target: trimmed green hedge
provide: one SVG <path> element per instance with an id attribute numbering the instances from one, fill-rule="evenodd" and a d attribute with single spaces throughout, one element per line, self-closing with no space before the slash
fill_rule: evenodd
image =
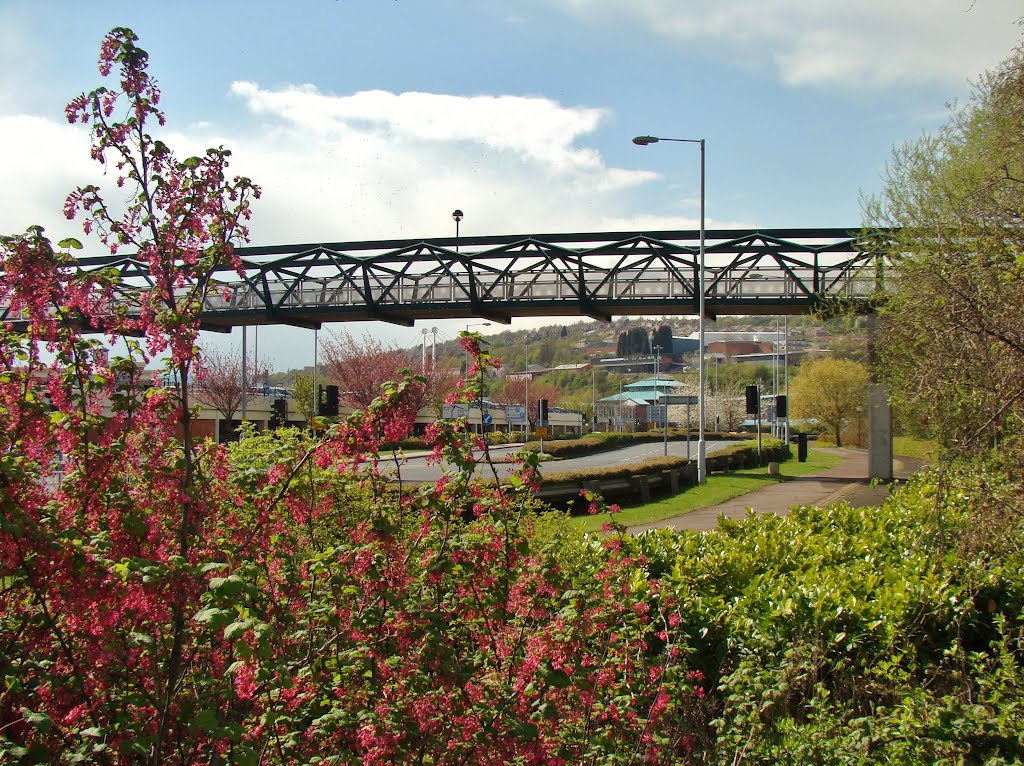
<path id="1" fill-rule="evenodd" d="M 578 457 L 640 444 L 661 442 L 665 437 L 662 431 L 632 433 L 608 432 L 588 435 L 573 439 L 544 439 L 542 450 L 556 458 Z M 746 439 L 746 434 L 726 433 L 707 433 L 705 439 Z M 669 441 L 685 441 L 687 437 L 685 430 L 669 430 Z M 524 444 L 524 449 L 536 452 L 540 451 L 540 442 L 535 439 Z M 696 442 L 696 435 L 691 433 L 691 439 Z"/>
<path id="2" fill-rule="evenodd" d="M 642 462 L 618 466 L 613 466 L 590 469 L 542 472 L 542 483 L 560 483 L 573 482 L 578 483 L 590 481 L 618 479 L 686 467 L 690 462 L 686 457 L 656 457 Z"/>
<path id="3" fill-rule="evenodd" d="M 687 467 L 692 461 L 684 457 L 669 456 L 653 458 L 630 464 L 589 469 L 542 472 L 542 483 L 584 482 L 625 478 Z M 742 442 L 715 453 L 705 458 L 708 472 L 721 472 L 758 466 L 757 441 Z M 792 457 L 788 446 L 778 439 L 762 439 L 762 464 L 772 461 L 781 461 Z"/>

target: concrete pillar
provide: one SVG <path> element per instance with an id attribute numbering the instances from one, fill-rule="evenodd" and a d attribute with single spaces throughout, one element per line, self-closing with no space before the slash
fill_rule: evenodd
<path id="1" fill-rule="evenodd" d="M 668 471 L 670 486 L 670 490 L 672 494 L 678 494 L 680 490 L 680 471 L 677 469 L 673 469 Z"/>
<path id="2" fill-rule="evenodd" d="M 651 498 L 649 479 L 647 475 L 632 477 L 631 482 L 633 493 L 640 496 L 641 502 L 646 503 L 650 502 Z"/>
<path id="3" fill-rule="evenodd" d="M 894 478 L 892 435 L 892 413 L 888 398 L 888 387 L 879 383 L 871 383 L 868 388 L 868 458 L 869 478 L 884 481 L 890 481 Z"/>

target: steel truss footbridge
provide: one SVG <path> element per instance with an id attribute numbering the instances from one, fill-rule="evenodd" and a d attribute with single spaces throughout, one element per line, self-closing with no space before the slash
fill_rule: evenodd
<path id="1" fill-rule="evenodd" d="M 216 288 L 210 291 L 202 315 L 204 329 L 229 331 L 231 326 L 281 324 L 312 328 L 331 322 L 376 320 L 411 326 L 417 320 L 478 317 L 505 324 L 515 317 L 586 316 L 605 321 L 617 315 L 697 315 L 699 302 L 700 232 L 695 230 L 673 231 L 511 235 L 287 245 L 238 248 L 243 274 L 227 268 L 215 275 Z M 705 309 L 707 315 L 807 314 L 831 299 L 865 300 L 878 292 L 879 255 L 858 229 L 804 229 L 708 230 L 705 234 Z M 145 264 L 131 255 L 82 257 L 77 263 L 80 269 L 116 269 L 121 277 L 126 302 L 152 284 Z M 0 321 L 19 322 L 1 305 Z"/>

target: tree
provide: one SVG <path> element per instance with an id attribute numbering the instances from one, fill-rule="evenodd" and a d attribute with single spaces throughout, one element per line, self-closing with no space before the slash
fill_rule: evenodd
<path id="1" fill-rule="evenodd" d="M 975 452 L 1020 433 L 1024 409 L 1024 259 L 1024 141 L 1024 53 L 1019 47 L 1007 61 L 981 78 L 968 105 L 953 112 L 937 134 L 923 136 L 896 149 L 888 166 L 883 194 L 866 204 L 866 218 L 873 227 L 900 227 L 880 232 L 877 247 L 891 260 L 891 268 L 877 275 L 884 285 L 886 297 L 875 342 L 882 376 L 891 387 L 898 416 L 948 447 Z"/>
<path id="2" fill-rule="evenodd" d="M 533 535 L 539 459 L 532 455 L 508 484 L 476 482 L 474 441 L 445 420 L 430 426 L 438 455 L 454 468 L 440 482 L 414 490 L 382 480 L 381 444 L 407 435 L 414 421 L 413 380 L 384 381 L 380 396 L 315 439 L 295 429 L 248 435 L 234 445 L 195 444 L 191 438 L 190 373 L 197 363 L 198 318 L 213 275 L 234 263 L 232 247 L 255 189 L 244 180 L 227 181 L 224 150 L 178 162 L 165 144 L 149 136 L 159 96 L 133 32 L 117 28 L 102 42 L 101 72 L 120 66 L 121 94 L 100 89 L 71 103 L 68 117 L 94 123 L 94 157 L 108 159 L 129 193 L 128 202 L 103 200 L 95 188 L 79 190 L 69 202 L 112 246 L 135 246 L 155 286 L 126 292 L 114 268 L 92 273 L 70 255 L 71 240 L 54 247 L 38 228 L 0 241 L 0 298 L 28 327 L 0 326 L 0 726 L 0 762 L 134 766 L 319 762 L 327 752 L 338 763 L 666 763 L 690 752 L 688 719 L 703 716 L 701 673 L 691 665 L 693 629 L 621 534 L 561 556 L 562 542 Z M 179 392 L 142 386 L 140 362 L 166 349 L 183 385 Z M 458 394 L 471 402 L 498 365 L 468 336 L 474 374 Z M 82 328 L 126 336 L 130 356 L 105 361 Z M 61 452 L 67 460 L 63 478 L 53 469 Z M 592 512 L 605 511 L 601 498 L 589 496 Z M 108 217 L 114 207 L 128 210 L 123 220 Z M 111 117 L 127 99 L 121 119 Z"/>
<path id="3" fill-rule="evenodd" d="M 243 375 L 242 362 L 239 354 L 210 348 L 201 355 L 193 383 L 193 390 L 197 400 L 218 411 L 230 425 L 241 407 L 243 390 Z M 246 392 L 247 397 L 258 392 L 256 381 L 265 381 L 271 372 L 268 364 L 249 357 L 245 364 Z"/>
<path id="4" fill-rule="evenodd" d="M 729 391 L 737 389 L 741 391 L 747 385 L 757 384 L 767 391 L 773 381 L 773 374 L 771 366 L 767 364 L 750 362 L 741 362 L 739 363 L 732 363 L 708 365 L 706 371 L 711 387 L 716 385 L 723 391 Z"/>
<path id="5" fill-rule="evenodd" d="M 653 333 L 651 340 L 651 348 L 661 347 L 661 354 L 669 356 L 673 355 L 673 333 L 672 329 L 669 325 L 663 324 Z"/>
<path id="6" fill-rule="evenodd" d="M 795 417 L 816 419 L 829 427 L 833 434 L 836 446 L 842 446 L 842 431 L 844 424 L 859 415 L 865 408 L 868 379 L 868 369 L 859 363 L 843 359 L 824 358 L 803 362 L 790 385 L 792 401 L 792 413 Z"/>
<path id="7" fill-rule="evenodd" d="M 632 327 L 620 334 L 617 348 L 618 356 L 626 358 L 628 357 L 650 355 L 651 351 L 651 346 L 650 339 L 645 329 L 641 327 Z"/>
<path id="8" fill-rule="evenodd" d="M 292 389 L 292 394 L 298 410 L 301 413 L 308 424 L 312 424 L 314 415 L 314 404 L 315 398 L 313 386 L 313 374 L 300 373 L 295 376 Z"/>
<path id="9" fill-rule="evenodd" d="M 439 361 L 434 364 L 428 360 L 426 367 L 422 372 L 423 381 L 422 406 L 430 406 L 436 417 L 440 418 L 443 414 L 443 406 L 448 398 L 458 390 L 458 385 L 462 376 L 459 368 Z"/>
<path id="10" fill-rule="evenodd" d="M 747 417 L 745 403 L 744 386 L 734 382 L 718 388 L 709 398 L 709 426 L 715 430 L 728 431 L 738 431 Z"/>
<path id="11" fill-rule="evenodd" d="M 366 409 L 379 395 L 383 384 L 402 380 L 401 370 L 413 367 L 408 352 L 383 342 L 367 333 L 360 343 L 347 332 L 341 332 L 328 338 L 323 344 L 324 365 L 327 377 L 339 386 L 341 401 L 350 406 Z"/>
<path id="12" fill-rule="evenodd" d="M 115 254 L 128 247 L 150 275 L 147 289 L 126 291 L 115 274 L 81 271 L 69 252 L 83 245 L 73 238 L 53 246 L 37 226 L 21 237 L 4 237 L 0 251 L 0 299 L 31 318 L 27 334 L 1 331 L 0 452 L 3 456 L 0 540 L 0 637 L 4 694 L 0 701 L 0 748 L 8 757 L 105 763 L 213 762 L 219 748 L 191 722 L 207 710 L 226 723 L 239 720 L 222 701 L 232 682 L 214 680 L 225 666 L 223 649 L 195 618 L 212 571 L 193 568 L 192 561 L 210 562 L 210 533 L 227 541 L 234 535 L 212 521 L 205 483 L 218 469 L 215 447 L 198 450 L 193 440 L 191 395 L 200 313 L 218 270 L 241 266 L 232 245 L 245 240 L 251 203 L 260 190 L 247 179 L 228 174 L 229 151 L 221 148 L 181 160 L 148 130 L 165 120 L 159 109 L 160 91 L 148 73 L 148 56 L 130 30 L 118 27 L 104 38 L 99 72 L 107 78 L 116 68 L 119 84 L 80 95 L 67 106 L 68 121 L 90 126 L 93 154 L 126 192 L 126 201 L 106 199 L 97 185 L 77 188 L 66 200 L 67 217 L 83 216 L 83 230 Z M 140 374 L 148 361 L 162 353 L 180 386 L 142 393 Z M 81 326 L 123 338 L 126 354 L 106 361 L 76 328 Z M 14 465 L 49 471 L 59 453 L 67 472 L 55 490 Z M 45 345 L 55 358 L 48 366 L 39 354 Z M 244 556 L 248 547 L 235 537 L 236 554 Z"/>

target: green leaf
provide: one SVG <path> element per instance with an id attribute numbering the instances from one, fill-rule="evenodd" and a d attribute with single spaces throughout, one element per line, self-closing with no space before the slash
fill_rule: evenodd
<path id="1" fill-rule="evenodd" d="M 531 722 L 528 721 L 524 722 L 515 722 L 512 726 L 512 730 L 520 740 L 531 741 L 536 740 L 539 736 L 539 730 L 537 726 Z"/>
<path id="2" fill-rule="evenodd" d="M 245 620 L 234 622 L 227 626 L 224 631 L 224 639 L 230 641 L 239 637 L 252 626 L 252 620 Z"/>
<path id="3" fill-rule="evenodd" d="M 201 610 L 193 617 L 193 621 L 202 624 L 206 624 L 212 629 L 218 629 L 228 624 L 233 616 L 233 611 L 214 607 L 208 607 Z"/>
<path id="4" fill-rule="evenodd" d="M 203 731 L 210 733 L 215 732 L 220 726 L 217 716 L 216 710 L 206 709 L 196 714 L 193 719 L 193 724 Z"/>
<path id="5" fill-rule="evenodd" d="M 237 575 L 231 575 L 226 578 L 220 577 L 212 578 L 209 583 L 209 588 L 211 592 L 216 592 L 221 595 L 232 596 L 237 595 L 245 585 L 244 580 Z"/>
<path id="6" fill-rule="evenodd" d="M 83 249 L 83 245 L 78 239 L 71 237 L 58 241 L 58 247 L 65 249 L 72 249 L 79 250 Z"/>
<path id="7" fill-rule="evenodd" d="M 42 732 L 48 732 L 52 730 L 53 726 L 52 720 L 46 714 L 29 710 L 28 708 L 22 707 L 20 711 L 24 720 Z"/>
<path id="8" fill-rule="evenodd" d="M 552 670 L 548 675 L 547 679 L 550 685 L 556 688 L 563 689 L 568 687 L 571 682 L 570 676 L 562 670 Z"/>

